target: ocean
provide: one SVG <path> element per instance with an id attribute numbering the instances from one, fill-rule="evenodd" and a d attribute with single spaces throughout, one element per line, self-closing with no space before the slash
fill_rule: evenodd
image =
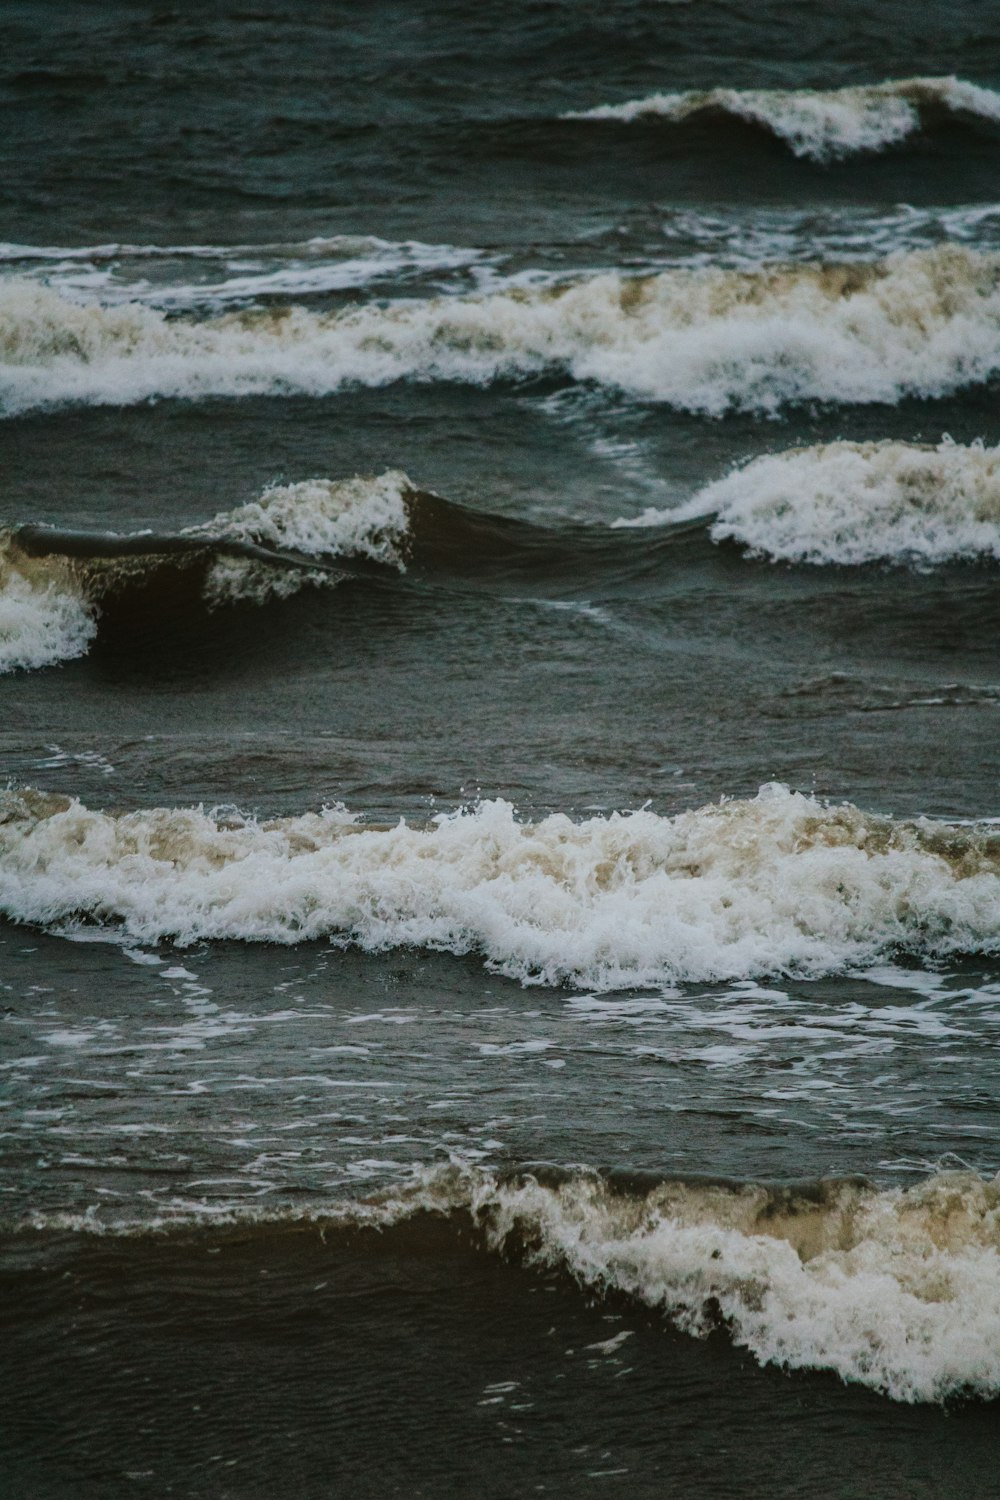
<path id="1" fill-rule="evenodd" d="M 86 5 L 11 0 L 0 18 L 0 819 L 2 1491 L 13 1500 L 560 1497 L 993 1500 L 1000 1438 L 1000 591 L 1000 11 L 973 1 L 479 0 Z"/>

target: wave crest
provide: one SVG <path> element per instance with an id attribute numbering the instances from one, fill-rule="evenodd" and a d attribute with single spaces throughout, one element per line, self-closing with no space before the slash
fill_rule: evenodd
<path id="1" fill-rule="evenodd" d="M 0 910 L 11 919 L 46 925 L 84 920 L 107 924 L 131 941 L 224 939 L 289 943 L 326 938 L 372 951 L 409 946 L 456 953 L 480 952 L 491 968 L 529 983 L 576 983 L 599 989 L 792 973 L 809 976 L 840 973 L 898 952 L 921 957 L 1000 950 L 1000 833 L 993 827 L 898 821 L 819 801 L 772 784 L 752 799 L 720 802 L 669 818 L 645 811 L 575 821 L 558 813 L 533 824 L 518 822 L 510 805 L 500 800 L 435 818 L 423 826 L 366 827 L 342 807 L 268 821 L 215 815 L 200 808 L 158 809 L 114 815 L 34 792 L 9 792 L 0 796 Z"/>
<path id="2" fill-rule="evenodd" d="M 84 654 L 97 631 L 97 624 L 84 592 L 70 566 L 63 561 L 37 561 L 24 556 L 7 534 L 0 533 L 0 673 L 21 669 L 35 669 Z"/>
<path id="3" fill-rule="evenodd" d="M 108 1223 L 95 1214 L 32 1214 L 15 1229 L 134 1236 L 204 1225 L 217 1234 L 227 1226 L 316 1224 L 323 1232 L 392 1231 L 426 1213 L 473 1226 L 487 1249 L 568 1273 L 592 1294 L 624 1294 L 661 1311 L 684 1332 L 702 1337 L 722 1322 L 736 1344 L 748 1348 L 760 1363 L 795 1369 L 825 1369 L 904 1402 L 931 1402 L 962 1394 L 990 1398 L 1000 1394 L 1000 1177 L 989 1180 L 970 1172 L 940 1172 L 909 1188 L 878 1189 L 863 1180 L 833 1178 L 787 1186 L 706 1179 L 659 1179 L 576 1168 L 525 1167 L 503 1173 L 454 1163 L 420 1170 L 410 1180 L 363 1201 L 342 1201 L 312 1208 L 190 1212 L 151 1223 Z"/>
<path id="4" fill-rule="evenodd" d="M 417 491 L 402 471 L 387 471 L 382 476 L 338 481 L 315 479 L 266 489 L 259 499 L 174 534 L 138 533 L 131 536 L 77 532 L 30 526 L 0 530 L 0 672 L 43 666 L 83 654 L 96 633 L 100 611 L 128 590 L 148 589 L 164 571 L 174 585 L 180 572 L 191 576 L 204 606 L 241 602 L 257 604 L 289 596 L 304 586 L 336 583 L 346 575 L 328 559 L 359 559 L 403 570 L 410 539 L 410 511 Z"/>
<path id="5" fill-rule="evenodd" d="M 0 284 L 0 405 L 8 415 L 52 402 L 131 404 L 148 398 L 333 392 L 349 383 L 377 386 L 401 379 L 485 382 L 557 373 L 714 416 L 733 408 L 770 412 L 794 401 L 895 402 L 908 395 L 935 397 L 991 377 L 1000 367 L 1000 256 L 951 245 L 847 265 L 800 264 L 747 270 L 679 269 L 632 277 L 609 271 L 559 283 L 515 285 L 474 296 L 457 295 L 368 304 L 345 311 L 254 310 L 197 320 L 137 306 L 80 306 L 37 284 L 16 280 Z"/>
<path id="6" fill-rule="evenodd" d="M 501 1247 L 512 1235 L 526 1241 L 534 1261 L 566 1268 L 583 1284 L 603 1292 L 622 1291 L 664 1311 L 686 1332 L 704 1335 L 721 1315 L 735 1342 L 748 1347 L 761 1363 L 794 1368 L 825 1368 L 905 1401 L 933 1401 L 962 1390 L 992 1395 L 1000 1391 L 1000 1178 L 988 1182 L 967 1173 L 940 1175 L 912 1189 L 879 1192 L 853 1182 L 818 1184 L 810 1191 L 666 1183 L 641 1197 L 621 1194 L 599 1178 L 577 1173 L 557 1187 L 532 1179 L 512 1186 L 485 1184 L 473 1195 L 477 1214 L 487 1219 L 491 1243 Z"/>
<path id="7" fill-rule="evenodd" d="M 1000 93 L 950 76 L 913 78 L 831 90 L 741 90 L 726 88 L 660 94 L 565 115 L 567 119 L 630 122 L 655 118 L 678 123 L 704 114 L 724 114 L 765 128 L 790 147 L 796 156 L 823 163 L 865 153 L 876 153 L 901 143 L 921 127 L 921 112 L 938 111 L 1000 123 Z"/>
<path id="8" fill-rule="evenodd" d="M 762 456 L 703 488 L 684 506 L 669 510 L 649 509 L 637 518 L 613 523 L 620 527 L 672 524 L 714 514 L 711 538 L 740 542 L 756 555 L 800 563 L 854 565 L 880 561 L 928 566 L 961 559 L 1000 558 L 1000 448 L 988 448 L 981 442 L 963 446 L 946 439 L 936 446 L 890 441 L 856 443 L 841 441 Z"/>
<path id="9" fill-rule="evenodd" d="M 316 479 L 265 489 L 260 499 L 219 515 L 200 526 L 186 529 L 185 536 L 242 541 L 273 549 L 277 557 L 292 552 L 304 558 L 361 558 L 403 571 L 410 538 L 410 512 L 416 489 L 403 471 L 387 471 L 380 476 L 339 481 Z M 241 558 L 221 558 L 214 563 L 203 589 L 208 603 L 242 600 L 261 602 L 278 594 L 284 598 L 307 582 L 329 583 L 331 575 L 270 567 Z"/>

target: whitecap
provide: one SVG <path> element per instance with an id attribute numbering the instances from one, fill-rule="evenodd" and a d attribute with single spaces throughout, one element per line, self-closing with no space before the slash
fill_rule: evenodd
<path id="1" fill-rule="evenodd" d="M 946 439 L 934 446 L 894 441 L 860 442 L 838 441 L 758 457 L 707 486 L 681 506 L 668 510 L 648 509 L 632 520 L 618 520 L 617 526 L 656 525 L 711 517 L 710 534 L 715 541 L 733 540 L 747 547 L 753 554 L 779 560 L 820 565 L 858 565 L 877 561 L 925 566 L 979 558 L 1000 560 L 1000 449 L 978 442 L 965 446 Z"/>
<path id="2" fill-rule="evenodd" d="M 796 156 L 821 162 L 881 151 L 901 143 L 921 127 L 921 111 L 935 109 L 1000 123 L 1000 93 L 951 76 L 945 77 L 916 77 L 830 90 L 743 90 L 726 88 L 681 92 L 667 92 L 565 115 L 565 119 L 630 122 L 657 118 L 676 123 L 707 113 L 721 113 L 766 128 L 791 148 Z"/>
<path id="3" fill-rule="evenodd" d="M 542 285 L 504 287 L 480 294 L 407 299 L 324 312 L 299 307 L 248 310 L 209 318 L 172 317 L 142 305 L 82 306 L 22 277 L 0 283 L 0 409 L 8 415 L 55 403 L 131 404 L 158 396 L 198 399 L 213 395 L 326 395 L 353 384 L 377 386 L 404 379 L 481 384 L 554 372 L 688 410 L 720 415 L 731 408 L 772 412 L 791 402 L 894 403 L 906 396 L 937 397 L 992 377 L 1000 367 L 1000 256 L 951 245 L 847 265 L 800 264 L 740 270 L 700 267 L 632 277 L 609 271 Z"/>
<path id="4" fill-rule="evenodd" d="M 403 946 L 482 955 L 491 968 L 528 983 L 583 985 L 595 991 L 783 974 L 838 975 L 906 953 L 917 958 L 1000 951 L 1000 836 L 992 825 L 964 827 L 929 820 L 897 821 L 845 805 L 829 805 L 775 783 L 751 799 L 724 801 L 666 818 L 648 809 L 575 821 L 562 814 L 521 823 L 510 804 L 498 799 L 419 823 L 367 827 L 343 807 L 265 821 L 214 814 L 201 808 L 161 808 L 114 815 L 89 809 L 77 801 L 28 791 L 0 793 L 0 910 L 12 920 L 48 925 L 83 919 L 111 927 L 134 946 L 173 938 L 183 943 L 212 939 L 293 943 L 324 938 L 376 952 Z"/>

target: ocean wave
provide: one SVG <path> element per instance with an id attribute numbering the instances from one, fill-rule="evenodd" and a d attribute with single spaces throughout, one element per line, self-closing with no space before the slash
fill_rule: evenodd
<path id="1" fill-rule="evenodd" d="M 230 940 L 290 943 L 321 939 L 374 951 L 403 947 L 482 955 L 489 968 L 528 983 L 585 985 L 595 990 L 783 974 L 814 976 L 843 973 L 898 953 L 929 959 L 956 953 L 1000 952 L 1000 835 L 995 826 L 893 820 L 770 785 L 752 799 L 725 801 L 667 818 L 647 810 L 575 821 L 561 814 L 521 823 L 501 799 L 415 823 L 367 827 L 342 806 L 271 820 L 194 808 L 162 808 L 118 814 L 90 810 L 75 800 L 29 791 L 8 791 L 0 801 L 0 911 L 10 919 L 48 927 L 97 922 L 128 942 Z"/>
<path id="2" fill-rule="evenodd" d="M 711 538 L 740 542 L 756 555 L 801 563 L 854 565 L 879 561 L 927 566 L 961 559 L 1000 558 L 1000 449 L 977 443 L 963 446 L 945 438 L 938 446 L 889 441 L 856 443 L 841 441 L 762 456 L 703 488 L 687 504 L 668 510 L 648 509 L 638 517 L 613 523 L 616 527 L 670 525 L 712 515 Z"/>
<path id="3" fill-rule="evenodd" d="M 1000 257 L 949 245 L 861 264 L 772 266 L 751 272 L 702 268 L 629 277 L 609 271 L 559 283 L 516 285 L 475 296 L 448 296 L 368 304 L 348 310 L 257 309 L 198 320 L 138 306 L 79 306 L 46 287 L 20 278 L 0 284 L 0 409 L 9 415 L 58 402 L 130 404 L 161 395 L 195 399 L 211 395 L 326 394 L 352 383 L 376 386 L 402 379 L 480 383 L 555 373 L 619 389 L 635 396 L 717 416 L 732 408 L 770 412 L 794 401 L 896 402 L 905 396 L 937 397 L 992 376 L 1000 367 Z"/>
<path id="4" fill-rule="evenodd" d="M 831 90 L 743 90 L 720 88 L 701 91 L 669 92 L 564 115 L 565 119 L 630 122 L 655 118 L 677 123 L 702 115 L 723 114 L 767 129 L 791 148 L 796 156 L 821 162 L 881 151 L 901 143 L 920 129 L 925 115 L 934 112 L 1000 123 L 1000 92 L 951 77 L 917 77 Z"/>
<path id="5" fill-rule="evenodd" d="M 576 1172 L 550 1183 L 532 1176 L 512 1184 L 481 1177 L 471 1193 L 474 1213 L 495 1249 L 516 1239 L 535 1263 L 566 1268 L 582 1285 L 603 1294 L 619 1291 L 664 1310 L 683 1331 L 703 1336 L 721 1319 L 736 1344 L 749 1348 L 760 1362 L 795 1369 L 820 1367 L 904 1401 L 933 1401 L 961 1391 L 993 1396 L 1000 1392 L 1000 1178 L 988 1182 L 972 1174 L 942 1174 L 908 1190 L 879 1191 L 855 1182 L 823 1182 L 805 1190 L 667 1182 L 644 1193 L 623 1192 L 596 1175 Z"/>
<path id="6" fill-rule="evenodd" d="M 354 559 L 403 570 L 410 529 L 410 508 L 417 493 L 404 473 L 389 470 L 377 478 L 336 481 L 317 479 L 267 489 L 257 500 L 175 533 L 100 534 L 29 525 L 0 530 L 0 672 L 45 666 L 83 654 L 95 636 L 101 611 L 128 591 L 149 589 L 166 574 L 172 593 L 181 574 L 188 576 L 206 608 L 237 601 L 258 604 L 291 595 L 306 584 L 334 584 L 346 575 L 343 567 L 331 567 L 329 559 Z"/>
<path id="7" fill-rule="evenodd" d="M 8 1230 L 138 1236 L 202 1227 L 216 1233 L 232 1226 L 316 1225 L 322 1232 L 397 1231 L 426 1214 L 473 1224 L 478 1242 L 490 1251 L 568 1273 L 592 1295 L 623 1294 L 659 1310 L 688 1335 L 704 1336 L 720 1325 L 761 1363 L 792 1369 L 827 1370 L 903 1402 L 938 1402 L 957 1395 L 991 1398 L 1000 1394 L 1000 1177 L 989 1180 L 970 1172 L 939 1172 L 908 1188 L 879 1189 L 861 1179 L 830 1179 L 787 1185 L 533 1167 L 504 1172 L 453 1164 L 418 1170 L 410 1180 L 365 1200 L 294 1209 L 186 1210 L 146 1223 L 109 1221 L 97 1214 L 30 1214 Z"/>

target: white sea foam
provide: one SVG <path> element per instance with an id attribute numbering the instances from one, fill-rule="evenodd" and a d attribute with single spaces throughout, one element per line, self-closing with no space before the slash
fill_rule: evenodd
<path id="1" fill-rule="evenodd" d="M 13 552 L 0 531 L 0 674 L 19 669 L 37 668 L 84 654 L 96 631 L 96 624 L 83 592 L 67 567 L 59 565 L 47 566 Z"/>
<path id="2" fill-rule="evenodd" d="M 351 382 L 377 386 L 402 378 L 482 383 L 558 371 L 686 409 L 718 414 L 731 407 L 772 411 L 791 401 L 894 402 L 906 395 L 937 396 L 989 377 L 1000 368 L 1000 256 L 947 246 L 846 266 L 794 265 L 742 271 L 701 268 L 627 278 L 613 271 L 550 285 L 513 286 L 481 295 L 415 299 L 322 313 L 299 308 L 232 313 L 209 319 L 172 318 L 143 306 L 82 307 L 35 283 L 17 279 L 0 285 L 0 407 L 9 414 L 51 402 L 131 403 L 152 397 L 302 393 L 321 395 Z"/>
<path id="3" fill-rule="evenodd" d="M 172 559 L 177 567 L 198 565 L 211 558 L 202 586 L 203 599 L 210 606 L 239 600 L 256 603 L 290 595 L 306 585 L 331 585 L 343 576 L 329 571 L 286 567 L 226 554 L 223 546 L 212 559 L 212 543 L 247 542 L 310 559 L 364 558 L 403 570 L 409 538 L 409 501 L 415 489 L 402 471 L 388 471 L 377 477 L 333 481 L 321 478 L 266 489 L 258 499 L 179 532 L 195 542 L 205 539 L 205 555 L 183 554 Z M 0 531 L 0 672 L 43 666 L 83 654 L 94 636 L 102 603 L 126 586 L 135 586 L 169 559 L 157 553 L 156 536 L 150 535 L 148 554 L 79 558 L 28 555 L 18 544 L 15 532 Z"/>
<path id="4" fill-rule="evenodd" d="M 471 1189 L 474 1211 L 498 1249 L 514 1234 L 537 1262 L 568 1269 L 585 1287 L 626 1293 L 665 1311 L 678 1326 L 695 1335 L 707 1333 L 721 1313 L 735 1342 L 748 1347 L 762 1364 L 827 1369 L 904 1401 L 935 1401 L 961 1391 L 990 1397 L 1000 1393 L 1000 1177 L 988 1182 L 971 1173 L 938 1175 L 911 1189 L 879 1192 L 853 1183 L 829 1184 L 827 1192 L 798 1196 L 749 1185 L 743 1189 L 666 1183 L 642 1197 L 618 1192 L 598 1178 L 576 1173 L 557 1187 L 534 1180 L 504 1184 L 483 1174 Z"/>
<path id="5" fill-rule="evenodd" d="M 563 116 L 569 119 L 629 122 L 656 117 L 678 123 L 704 113 L 722 113 L 766 128 L 790 147 L 795 155 L 821 162 L 881 151 L 900 143 L 920 128 L 922 111 L 937 110 L 1000 123 L 1000 92 L 951 77 L 917 77 L 833 90 L 741 90 L 728 88 L 655 94 L 616 105 L 607 105 Z"/>
<path id="6" fill-rule="evenodd" d="M 479 951 L 492 968 L 527 982 L 584 984 L 593 990 L 783 973 L 834 974 L 902 952 L 919 956 L 1000 951 L 1000 835 L 994 827 L 958 827 L 929 821 L 895 822 L 846 805 L 833 807 L 774 784 L 750 800 L 728 801 L 668 818 L 646 811 L 575 821 L 558 814 L 534 823 L 518 822 L 509 804 L 495 800 L 417 825 L 366 828 L 342 807 L 268 821 L 219 819 L 200 808 L 150 810 L 114 815 L 32 792 L 7 792 L 0 807 L 0 909 L 11 919 L 47 925 L 87 919 L 110 925 L 131 943 L 225 939 L 288 943 L 323 938 L 372 950 L 411 946 L 461 953 Z"/>
<path id="7" fill-rule="evenodd" d="M 387 471 L 380 476 L 339 481 L 316 479 L 267 489 L 258 500 L 219 515 L 203 525 L 187 528 L 183 535 L 246 541 L 318 558 L 362 557 L 405 571 L 405 557 L 410 538 L 410 500 L 416 488 L 402 471 Z M 330 583 L 330 574 L 293 571 L 231 557 L 218 559 L 208 576 L 203 590 L 209 603 L 240 599 L 262 602 L 268 597 L 286 597 L 307 583 Z"/>
<path id="8" fill-rule="evenodd" d="M 688 503 L 674 509 L 648 509 L 635 519 L 616 521 L 615 526 L 659 525 L 713 515 L 712 539 L 739 541 L 760 556 L 817 564 L 859 564 L 877 561 L 931 565 L 954 559 L 1000 558 L 1000 448 L 957 444 L 947 439 L 935 446 L 889 441 L 859 443 L 840 441 L 759 457 L 699 491 Z"/>
<path id="9" fill-rule="evenodd" d="M 358 257 L 367 253 L 401 252 L 411 259 L 434 265 L 450 265 L 481 257 L 483 252 L 471 248 L 429 244 L 413 240 L 397 242 L 370 235 L 316 235 L 305 240 L 227 244 L 171 244 L 108 242 L 87 246 L 38 246 L 13 242 L 0 242 L 0 262 L 16 262 L 81 260 L 90 262 L 141 259 L 204 259 L 216 261 L 238 257 L 260 256 L 294 258 Z"/>
<path id="10" fill-rule="evenodd" d="M 409 536 L 409 500 L 416 488 L 404 472 L 396 470 L 371 478 L 356 477 L 346 480 L 315 479 L 266 489 L 259 499 L 221 513 L 202 525 L 187 527 L 182 535 L 250 541 L 278 549 L 287 548 L 315 557 L 361 556 L 402 569 Z"/>
<path id="11" fill-rule="evenodd" d="M 503 1177 L 485 1168 L 457 1164 L 418 1170 L 410 1179 L 370 1197 L 300 1208 L 180 1203 L 151 1221 L 108 1220 L 102 1212 L 30 1214 L 14 1227 L 105 1235 L 149 1234 L 179 1227 L 316 1224 L 323 1229 L 391 1229 L 418 1214 L 471 1215 L 488 1249 L 568 1272 L 591 1293 L 627 1295 L 663 1311 L 683 1332 L 702 1337 L 722 1320 L 735 1343 L 749 1349 L 762 1364 L 829 1371 L 905 1402 L 935 1402 L 959 1394 L 993 1398 L 1000 1392 L 1000 1177 L 987 1180 L 970 1172 L 940 1172 L 907 1189 L 878 1189 L 858 1181 L 833 1179 L 797 1187 L 682 1181 L 621 1185 L 590 1170 L 521 1172 Z M 611 1341 L 589 1347 L 605 1356 L 615 1352 Z"/>

